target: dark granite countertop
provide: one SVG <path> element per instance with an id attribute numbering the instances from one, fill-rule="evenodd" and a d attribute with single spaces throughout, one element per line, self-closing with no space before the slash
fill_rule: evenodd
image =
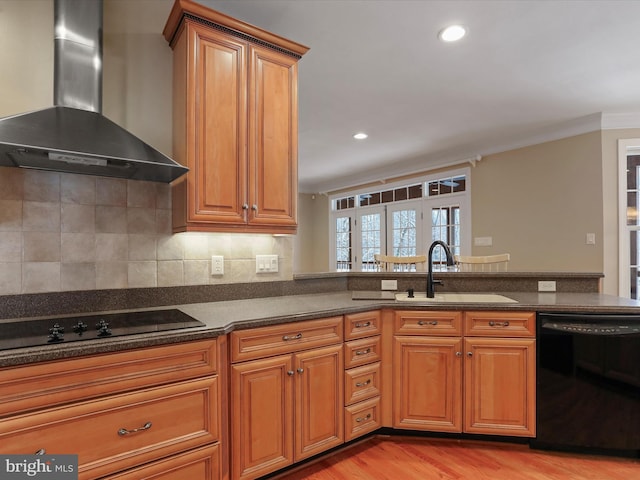
<path id="1" fill-rule="evenodd" d="M 513 299 L 518 303 L 412 303 L 396 302 L 392 297 L 392 293 L 374 292 L 358 292 L 355 296 L 363 299 L 355 299 L 351 290 L 329 293 L 322 293 L 188 304 L 172 306 L 204 323 L 205 327 L 160 332 L 97 340 L 7 350 L 0 352 L 0 366 L 8 366 L 130 349 L 216 337 L 234 330 L 352 313 L 384 307 L 402 309 L 457 310 L 519 310 L 616 313 L 640 313 L 640 302 L 610 295 L 591 293 L 565 293 L 507 292 L 503 294 Z"/>

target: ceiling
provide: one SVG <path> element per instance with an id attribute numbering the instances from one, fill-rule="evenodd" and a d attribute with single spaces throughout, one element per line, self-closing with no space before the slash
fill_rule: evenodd
<path id="1" fill-rule="evenodd" d="M 640 30 L 640 0 L 437 1 L 423 0 L 196 0 L 202 4 L 310 47 L 299 63 L 299 176 L 301 193 L 327 192 L 368 182 L 436 168 L 543 141 L 613 126 L 618 127 L 640 127 L 640 65 L 638 37 Z M 456 44 L 444 44 L 437 39 L 438 30 L 452 23 L 463 23 L 469 31 L 466 37 Z M 360 142 L 351 136 L 362 130 L 370 137 Z"/>

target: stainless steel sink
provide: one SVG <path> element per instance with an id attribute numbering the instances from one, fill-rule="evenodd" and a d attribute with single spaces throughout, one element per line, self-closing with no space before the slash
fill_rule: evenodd
<path id="1" fill-rule="evenodd" d="M 508 297 L 502 295 L 489 293 L 440 293 L 435 295 L 434 298 L 428 298 L 424 292 L 417 292 L 413 297 L 409 297 L 407 293 L 399 293 L 395 295 L 396 301 L 401 302 L 443 303 L 517 303 L 517 301 Z"/>

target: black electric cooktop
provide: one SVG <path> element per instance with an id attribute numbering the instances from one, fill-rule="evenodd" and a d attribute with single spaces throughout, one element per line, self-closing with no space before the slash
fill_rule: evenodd
<path id="1" fill-rule="evenodd" d="M 85 340 L 91 340 L 145 333 L 206 326 L 203 323 L 176 309 L 158 310 L 68 317 L 33 320 L 29 320 L 0 323 L 0 350 L 46 345 L 54 345 Z"/>

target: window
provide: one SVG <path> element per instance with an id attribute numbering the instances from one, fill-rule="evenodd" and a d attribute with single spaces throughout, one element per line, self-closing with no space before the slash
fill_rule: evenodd
<path id="1" fill-rule="evenodd" d="M 334 269 L 341 271 L 376 271 L 374 254 L 384 254 L 396 256 L 409 256 L 426 254 L 432 241 L 437 240 L 445 241 L 451 247 L 453 254 L 470 253 L 469 168 L 445 174 L 430 176 L 408 182 L 390 184 L 374 189 L 370 188 L 330 197 L 332 225 L 331 261 Z M 442 249 L 436 249 L 435 265 L 446 263 Z"/>
<path id="2" fill-rule="evenodd" d="M 640 298 L 640 220 L 638 216 L 638 211 L 640 207 L 640 139 L 620 139 L 618 143 L 619 169 L 619 238 L 619 284 L 618 291 L 620 296 L 635 299 Z"/>
<path id="3" fill-rule="evenodd" d="M 336 271 L 348 271 L 352 270 L 353 263 L 352 248 L 352 221 L 351 217 L 338 217 L 336 220 L 335 227 L 336 235 L 335 233 L 336 246 L 335 250 L 336 254 Z"/>

